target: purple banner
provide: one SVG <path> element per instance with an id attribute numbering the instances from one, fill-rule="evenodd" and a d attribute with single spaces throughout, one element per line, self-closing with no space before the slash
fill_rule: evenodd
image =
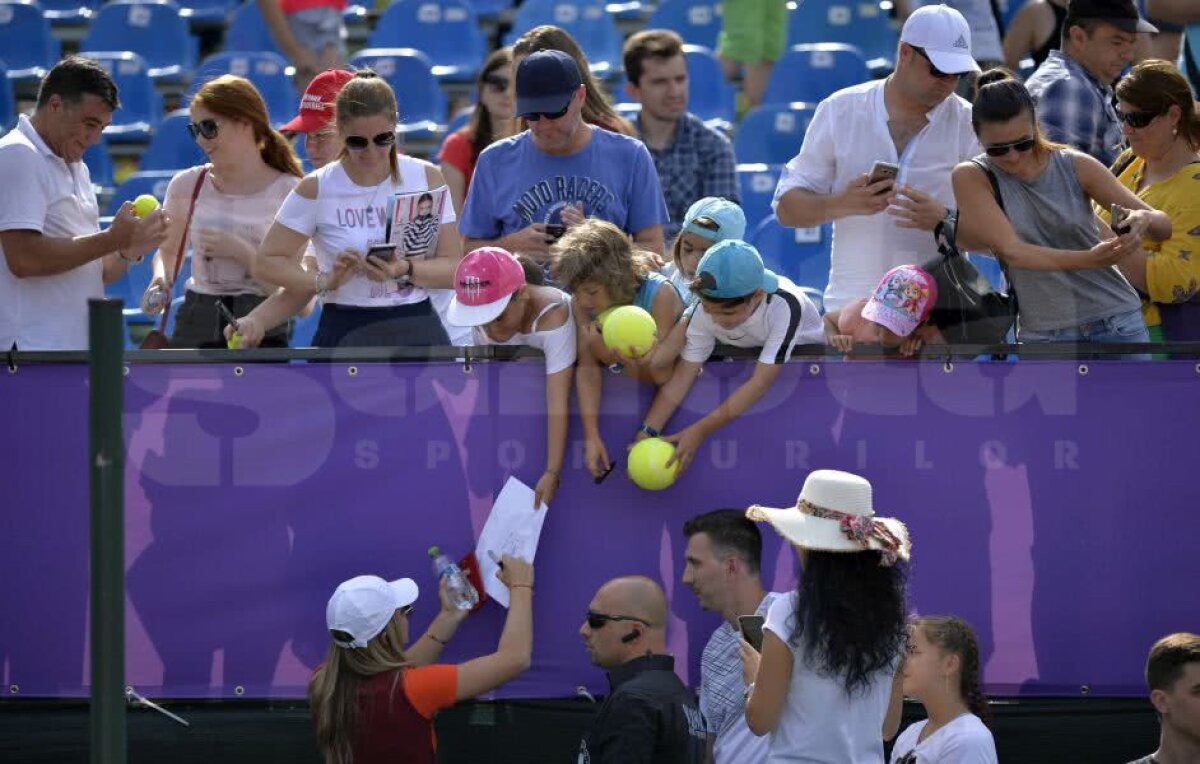
<path id="1" fill-rule="evenodd" d="M 810 468 L 855 470 L 873 480 L 877 512 L 907 521 L 915 543 L 910 585 L 914 611 L 962 614 L 980 633 L 986 682 L 993 693 L 1141 695 L 1145 651 L 1164 632 L 1197 629 L 1194 549 L 1200 523 L 1189 473 L 1181 466 L 1200 427 L 1199 372 L 1192 362 L 1027 362 L 983 364 L 832 362 L 790 364 L 763 402 L 708 441 L 687 475 L 667 491 L 645 493 L 618 472 L 597 487 L 582 467 L 580 431 L 574 419 L 564 481 L 547 519 L 536 563 L 534 667 L 498 695 L 556 697 L 605 690 L 603 673 L 589 664 L 577 631 L 597 585 L 615 575 L 641 573 L 662 581 L 671 601 L 669 644 L 685 682 L 699 684 L 698 657 L 717 622 L 682 584 L 684 519 L 714 508 L 792 504 Z M 297 697 L 327 648 L 323 605 L 337 583 L 355 574 L 412 575 L 424 589 L 413 622 L 418 635 L 438 608 L 425 548 L 435 543 L 459 555 L 473 548 L 495 494 L 510 474 L 533 485 L 545 465 L 543 369 L 539 362 L 478 363 L 468 373 L 458 364 L 357 365 L 134 366 L 126 378 L 127 680 L 149 697 Z M 0 407 L 7 445 L 0 473 L 0 677 L 12 698 L 87 694 L 88 542 L 87 369 L 78 365 L 28 365 L 0 377 Z M 622 454 L 653 392 L 606 375 L 602 426 L 610 455 Z M 749 375 L 746 363 L 712 363 L 668 430 L 698 419 Z M 504 611 L 490 603 L 466 621 L 444 656 L 453 662 L 494 650 Z M 789 589 L 796 579 L 794 554 L 764 525 L 764 581 L 774 589 Z"/>

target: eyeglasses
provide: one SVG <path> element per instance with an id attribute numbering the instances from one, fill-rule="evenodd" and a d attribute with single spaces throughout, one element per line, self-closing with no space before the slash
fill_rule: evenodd
<path id="1" fill-rule="evenodd" d="M 210 140 L 215 139 L 219 132 L 219 126 L 215 119 L 208 118 L 199 121 L 198 123 L 188 123 L 187 128 L 193 139 L 200 137 Z"/>
<path id="2" fill-rule="evenodd" d="M 1117 109 L 1118 119 L 1123 123 L 1133 129 L 1140 129 L 1146 127 L 1156 118 L 1161 115 L 1159 113 L 1150 111 L 1135 111 L 1125 112 Z"/>
<path id="3" fill-rule="evenodd" d="M 527 122 L 537 122 L 542 119 L 552 120 L 556 120 L 560 119 L 566 115 L 570 107 L 570 100 L 567 105 L 563 107 L 560 111 L 552 113 L 544 112 L 538 112 L 522 115 Z"/>
<path id="4" fill-rule="evenodd" d="M 937 79 L 947 80 L 952 79 L 959 79 L 962 74 L 944 72 L 936 67 L 923 48 L 911 46 L 916 53 L 926 60 L 931 76 Z"/>
<path id="5" fill-rule="evenodd" d="M 367 137 L 354 135 L 346 136 L 344 140 L 345 146 L 348 150 L 355 151 L 361 151 L 366 149 L 370 142 L 379 147 L 388 147 L 394 145 L 395 141 L 395 135 L 394 131 L 388 131 L 376 135 L 372 138 L 368 139 Z"/>
<path id="6" fill-rule="evenodd" d="M 1032 149 L 1037 143 L 1036 138 L 1031 137 L 1007 144 L 1003 144 L 985 147 L 986 154 L 991 157 L 1001 157 L 1006 155 L 1013 149 L 1020 153 L 1025 153 Z"/>
<path id="7" fill-rule="evenodd" d="M 497 74 L 488 74 L 482 79 L 485 86 L 498 93 L 502 93 L 508 90 L 510 83 L 510 79 Z"/>
<path id="8" fill-rule="evenodd" d="M 619 622 L 628 621 L 640 623 L 648 627 L 651 625 L 648 621 L 636 617 L 604 614 L 589 610 L 587 613 L 587 624 L 591 629 L 596 630 L 604 627 L 607 622 Z"/>

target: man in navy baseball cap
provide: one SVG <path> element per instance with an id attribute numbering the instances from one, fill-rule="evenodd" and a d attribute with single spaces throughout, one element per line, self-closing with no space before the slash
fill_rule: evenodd
<path id="1" fill-rule="evenodd" d="M 519 64 L 516 75 L 517 115 L 531 122 L 539 121 L 543 118 L 556 119 L 564 116 L 574 96 L 579 92 L 582 85 L 582 78 L 574 59 L 566 53 L 556 50 L 542 50 L 525 57 Z"/>

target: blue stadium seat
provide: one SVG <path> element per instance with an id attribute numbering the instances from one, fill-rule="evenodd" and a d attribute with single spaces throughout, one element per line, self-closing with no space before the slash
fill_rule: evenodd
<path id="1" fill-rule="evenodd" d="M 832 240 L 832 226 L 828 224 L 813 228 L 795 229 L 783 227 L 772 214 L 760 223 L 751 236 L 750 241 L 758 250 L 766 267 L 788 278 L 801 287 L 808 287 L 823 293 L 828 283 Z"/>
<path id="2" fill-rule="evenodd" d="M 310 347 L 318 327 L 322 312 L 322 305 L 318 302 L 308 316 L 300 317 L 294 319 L 290 341 L 290 346 L 294 348 Z"/>
<path id="3" fill-rule="evenodd" d="M 752 232 L 762 221 L 772 214 L 771 203 L 782 169 L 782 165 L 754 164 L 737 164 L 737 173 L 742 206 L 747 223 L 747 230 Z"/>
<path id="4" fill-rule="evenodd" d="M 847 0 L 801 0 L 798 6 L 789 12 L 788 27 L 788 44 L 829 42 L 844 43 L 858 47 L 875 73 L 882 73 L 893 66 L 899 36 L 879 3 L 868 0 L 851 2 Z"/>
<path id="5" fill-rule="evenodd" d="M 297 112 L 299 99 L 290 77 L 286 73 L 288 63 L 281 55 L 268 52 L 226 52 L 210 56 L 202 62 L 183 100 L 185 105 L 190 103 L 191 99 L 203 84 L 223 74 L 232 74 L 246 78 L 253 83 L 266 102 L 271 123 L 277 127 L 291 120 Z"/>
<path id="6" fill-rule="evenodd" d="M 720 64 L 711 50 L 699 45 L 688 44 L 684 46 L 688 66 L 689 84 L 689 110 L 711 125 L 726 128 L 731 127 L 735 120 L 736 90 L 725 78 Z"/>
<path id="7" fill-rule="evenodd" d="M 367 43 L 367 48 L 412 48 L 422 51 L 433 63 L 433 73 L 440 81 L 461 83 L 473 81 L 489 51 L 488 45 L 480 29 L 474 8 L 463 0 L 396 0 L 380 17 Z"/>
<path id="8" fill-rule="evenodd" d="M 447 135 L 451 134 L 464 127 L 468 124 L 476 105 L 472 103 L 460 109 L 453 115 L 447 128 Z"/>
<path id="9" fill-rule="evenodd" d="M 190 35 L 187 23 L 180 14 L 179 7 L 169 0 L 111 0 L 101 7 L 81 45 L 81 51 L 132 51 L 142 56 L 150 66 L 149 75 L 158 84 L 172 86 L 186 85 L 195 67 L 199 41 Z"/>
<path id="10" fill-rule="evenodd" d="M 512 10 L 516 4 L 514 0 L 471 0 L 471 3 L 480 19 L 487 21 L 492 21 Z"/>
<path id="11" fill-rule="evenodd" d="M 992 287 L 998 290 L 1006 290 L 1006 286 L 1003 272 L 999 263 L 995 258 L 982 254 L 968 253 L 968 258 L 981 274 L 986 277 Z"/>
<path id="12" fill-rule="evenodd" d="M 448 109 L 446 98 L 432 72 L 432 64 L 426 56 L 417 50 L 405 48 L 393 49 L 365 49 L 349 61 L 355 67 L 370 67 L 388 82 L 396 93 L 400 114 L 399 135 L 408 140 L 422 141 L 431 140 L 444 132 Z"/>
<path id="13" fill-rule="evenodd" d="M 678 33 L 685 42 L 715 50 L 722 24 L 721 11 L 721 3 L 713 0 L 664 0 L 652 13 L 646 25 L 646 29 L 669 29 Z"/>
<path id="14" fill-rule="evenodd" d="M 53 29 L 62 29 L 86 27 L 94 16 L 100 4 L 99 0 L 37 0 L 41 7 L 43 14 Z"/>
<path id="15" fill-rule="evenodd" d="M 139 169 L 147 171 L 175 171 L 206 163 L 208 159 L 186 128 L 191 119 L 186 109 L 180 109 L 165 116 L 152 136 L 149 146 L 140 158 Z"/>
<path id="16" fill-rule="evenodd" d="M 523 33 L 539 25 L 550 24 L 563 28 L 573 36 L 586 56 L 593 75 L 603 79 L 609 79 L 618 75 L 622 69 L 621 54 L 623 39 L 613 17 L 606 12 L 604 3 L 599 0 L 527 0 L 519 8 L 512 28 L 505 39 L 505 44 L 511 44 Z"/>
<path id="17" fill-rule="evenodd" d="M 119 92 L 120 107 L 113 115 L 112 122 L 103 133 L 110 143 L 147 143 L 161 119 L 163 111 L 163 99 L 156 89 L 149 73 L 149 67 L 143 57 L 131 52 L 93 52 L 86 55 L 101 63 L 113 78 Z"/>
<path id="18" fill-rule="evenodd" d="M 188 23 L 191 30 L 220 29 L 226 26 L 233 11 L 236 6 L 236 0 L 179 0 L 181 15 Z"/>
<path id="19" fill-rule="evenodd" d="M 107 212 L 109 216 L 114 215 L 124 201 L 131 201 L 141 194 L 151 194 L 161 202 L 165 197 L 167 186 L 177 171 L 140 171 L 131 174 L 118 186 L 110 202 Z"/>
<path id="20" fill-rule="evenodd" d="M 7 77 L 7 70 L 4 63 L 0 60 L 0 136 L 16 126 L 17 120 L 15 101 L 12 84 Z"/>
<path id="21" fill-rule="evenodd" d="M 787 103 L 798 101 L 817 103 L 839 90 L 870 80 L 871 75 L 859 49 L 849 45 L 837 43 L 794 44 L 773 67 L 763 99 L 763 103 Z"/>
<path id="22" fill-rule="evenodd" d="M 1 0 L 0 5 L 0 58 L 5 64 L 9 81 L 18 86 L 23 85 L 35 86 L 60 57 L 60 47 L 58 41 L 51 35 L 50 24 L 43 16 L 40 7 L 32 0 Z"/>
<path id="23" fill-rule="evenodd" d="M 223 52 L 255 52 L 264 51 L 282 54 L 270 33 L 257 7 L 255 0 L 245 0 L 233 13 L 226 31 Z"/>
<path id="24" fill-rule="evenodd" d="M 113 165 L 106 141 L 101 139 L 101 142 L 88 148 L 83 155 L 83 160 L 88 168 L 90 178 L 93 184 L 106 188 L 114 187 Z"/>
<path id="25" fill-rule="evenodd" d="M 813 104 L 796 102 L 788 104 L 765 104 L 750 111 L 738 126 L 734 142 L 735 156 L 740 163 L 784 164 L 798 153 L 815 108 Z"/>

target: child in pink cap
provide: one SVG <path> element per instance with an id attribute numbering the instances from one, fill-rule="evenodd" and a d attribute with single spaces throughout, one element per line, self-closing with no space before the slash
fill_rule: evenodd
<path id="1" fill-rule="evenodd" d="M 457 265 L 454 280 L 454 293 L 447 310 L 447 321 L 453 325 L 473 327 L 475 345 L 526 345 L 543 351 L 546 362 L 546 391 L 548 426 L 547 462 L 545 471 L 535 486 L 535 508 L 551 501 L 559 486 L 567 439 L 569 400 L 576 354 L 576 329 L 569 295 L 553 287 L 527 283 L 525 269 L 515 256 L 500 247 L 485 247 L 469 252 Z"/>
<path id="2" fill-rule="evenodd" d="M 827 312 L 824 317 L 826 338 L 829 345 L 844 353 L 852 352 L 854 343 L 882 345 L 887 348 L 898 348 L 902 356 L 911 356 L 924 344 L 944 344 L 944 339 L 939 330 L 928 321 L 937 299 L 937 284 L 930 274 L 915 265 L 903 265 L 894 268 L 884 275 L 869 299 L 854 300 L 841 309 Z"/>

